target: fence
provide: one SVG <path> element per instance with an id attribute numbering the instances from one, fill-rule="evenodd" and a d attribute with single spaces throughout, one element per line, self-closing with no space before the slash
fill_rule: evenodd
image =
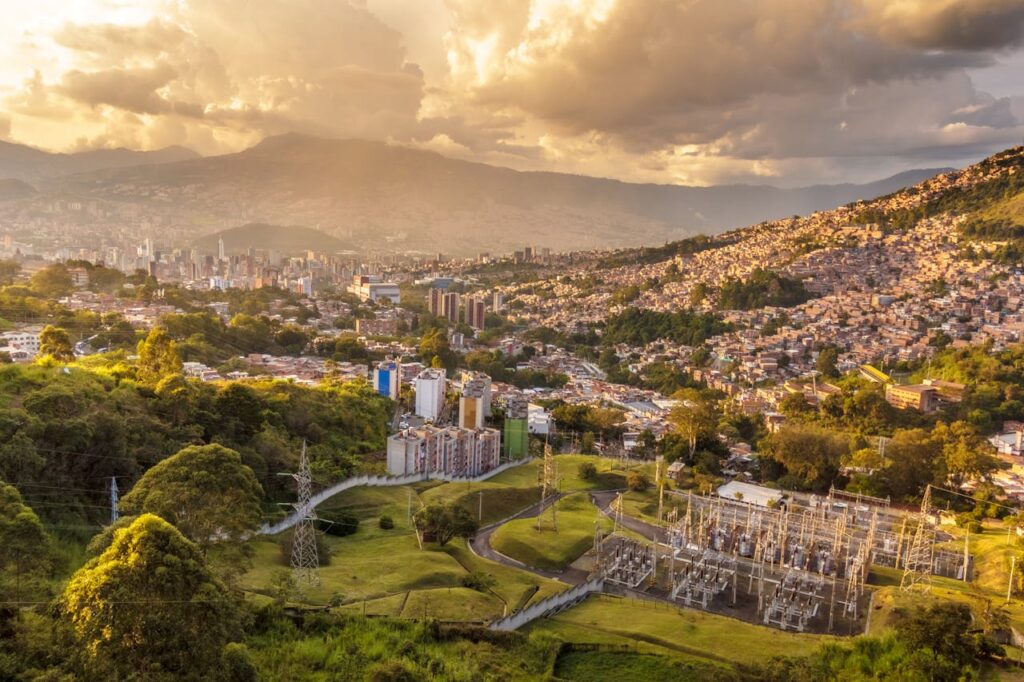
<path id="1" fill-rule="evenodd" d="M 523 459 L 507 462 L 476 477 L 463 477 L 437 472 L 429 472 L 396 476 L 366 475 L 351 477 L 330 486 L 312 495 L 308 505 L 300 509 L 296 509 L 283 519 L 274 523 L 265 524 L 259 529 L 258 534 L 274 535 L 295 526 L 305 515 L 330 498 L 352 488 L 362 486 L 376 487 L 389 486 L 401 486 L 428 480 L 440 480 L 448 482 L 470 482 L 483 481 L 509 469 L 529 462 L 533 459 L 528 457 Z"/>
<path id="2" fill-rule="evenodd" d="M 488 627 L 493 630 L 508 631 L 516 630 L 534 620 L 582 601 L 589 594 L 602 591 L 604 584 L 603 578 L 597 577 L 570 589 L 547 598 L 510 615 L 494 621 Z"/>

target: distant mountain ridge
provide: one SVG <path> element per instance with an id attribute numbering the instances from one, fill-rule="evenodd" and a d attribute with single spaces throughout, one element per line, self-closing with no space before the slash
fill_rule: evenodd
<path id="1" fill-rule="evenodd" d="M 317 229 L 298 226 L 271 225 L 264 223 L 250 223 L 218 232 L 196 239 L 195 245 L 204 252 L 217 253 L 219 239 L 224 239 L 225 250 L 228 255 L 242 253 L 251 247 L 291 255 L 308 250 L 331 253 L 346 249 L 346 243 Z"/>
<path id="2" fill-rule="evenodd" d="M 698 187 L 633 183 L 552 172 L 526 172 L 453 159 L 432 152 L 362 140 L 335 140 L 288 134 L 269 138 L 243 152 L 156 164 L 96 169 L 43 180 L 40 190 L 139 203 L 170 215 L 185 225 L 194 220 L 196 233 L 206 232 L 210 217 L 221 224 L 257 223 L 321 225 L 326 232 L 349 238 L 354 245 L 469 255 L 478 251 L 503 252 L 528 243 L 560 249 L 601 248 L 657 244 L 700 232 L 715 233 L 764 220 L 807 213 L 891 192 L 942 171 L 938 169 L 913 171 L 865 185 L 845 184 L 792 189 L 746 185 Z"/>
<path id="3" fill-rule="evenodd" d="M 0 178 L 9 178 L 31 183 L 40 179 L 107 168 L 176 162 L 201 157 L 195 152 L 182 146 L 172 146 L 153 151 L 139 151 L 124 149 L 104 149 L 72 153 L 54 153 L 15 143 L 0 141 Z"/>

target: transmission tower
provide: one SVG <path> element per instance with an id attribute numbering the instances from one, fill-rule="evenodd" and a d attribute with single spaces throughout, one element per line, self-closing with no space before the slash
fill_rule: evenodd
<path id="1" fill-rule="evenodd" d="M 664 493 L 664 482 L 662 478 L 662 465 L 664 457 L 659 455 L 656 459 L 656 471 L 655 480 L 658 491 L 658 500 L 657 519 L 660 524 L 663 519 Z"/>
<path id="2" fill-rule="evenodd" d="M 931 485 L 926 487 L 917 526 L 905 555 L 904 571 L 901 581 L 901 590 L 908 591 L 919 589 L 926 591 L 930 589 L 935 535 L 934 529 L 931 524 L 929 515 L 930 509 Z"/>
<path id="3" fill-rule="evenodd" d="M 311 474 L 304 441 L 300 459 L 299 472 L 292 475 L 297 483 L 297 502 L 293 505 L 296 513 L 303 515 L 294 528 L 291 556 L 291 567 L 297 583 L 305 582 L 310 585 L 320 585 L 320 580 L 318 570 L 319 566 L 314 523 L 317 519 L 315 511 L 310 504 L 312 483 Z"/>
<path id="4" fill-rule="evenodd" d="M 119 497 L 119 492 L 115 477 L 111 477 L 110 490 L 111 525 L 119 519 L 119 511 L 118 507 Z"/>
<path id="5" fill-rule="evenodd" d="M 541 505 L 537 518 L 536 529 L 541 531 L 543 524 L 543 518 L 548 510 L 550 511 L 550 521 L 552 530 L 557 531 L 556 499 L 558 479 L 552 450 L 549 444 L 545 443 L 544 456 L 541 473 L 541 484 L 542 488 Z M 546 502 L 548 505 L 548 509 L 543 508 Z"/>

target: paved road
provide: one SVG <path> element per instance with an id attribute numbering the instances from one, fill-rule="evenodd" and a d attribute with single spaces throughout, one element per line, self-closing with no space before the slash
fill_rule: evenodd
<path id="1" fill-rule="evenodd" d="M 665 529 L 627 515 L 623 513 L 621 520 L 622 526 L 629 530 L 639 534 L 650 540 L 665 541 Z M 591 493 L 591 497 L 603 514 L 610 518 L 615 519 L 615 513 L 610 506 L 620 491 L 597 491 Z"/>
<path id="2" fill-rule="evenodd" d="M 470 541 L 471 549 L 478 555 L 499 563 L 528 571 L 546 578 L 556 580 L 573 585 L 584 583 L 590 577 L 586 571 L 572 568 L 567 568 L 559 572 L 546 570 L 530 566 L 507 556 L 493 549 L 490 543 L 491 536 L 500 526 L 511 520 L 536 517 L 542 509 L 547 509 L 551 503 L 560 499 L 571 493 L 559 493 L 546 501 L 535 503 L 512 517 L 503 521 L 481 528 L 478 532 Z"/>

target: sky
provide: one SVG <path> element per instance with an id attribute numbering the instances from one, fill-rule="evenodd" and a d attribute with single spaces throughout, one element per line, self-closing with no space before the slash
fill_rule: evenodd
<path id="1" fill-rule="evenodd" d="M 137 0 L 0 0 L 0 138 L 58 152 L 117 147 L 151 149 L 180 144 L 207 155 L 239 151 L 270 135 L 297 132 L 328 137 L 377 139 L 518 169 L 562 171 L 636 181 L 696 185 L 747 183 L 788 186 L 878 179 L 906 169 L 964 165 L 1003 148 L 1024 143 L 1024 0 Z"/>

